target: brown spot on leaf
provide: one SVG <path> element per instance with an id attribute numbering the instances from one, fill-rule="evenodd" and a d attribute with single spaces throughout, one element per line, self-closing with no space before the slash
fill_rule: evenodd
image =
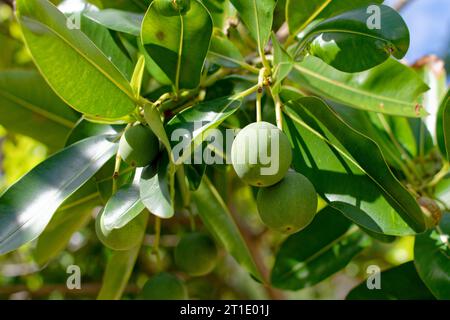
<path id="1" fill-rule="evenodd" d="M 156 34 L 157 39 L 158 37 L 158 40 L 163 41 L 165 38 L 165 34 L 164 32 L 160 30 L 160 32 L 159 30 Z"/>
<path id="2" fill-rule="evenodd" d="M 416 114 L 419 115 L 420 115 L 421 109 L 422 109 L 422 105 L 418 104 L 416 104 L 415 109 Z"/>

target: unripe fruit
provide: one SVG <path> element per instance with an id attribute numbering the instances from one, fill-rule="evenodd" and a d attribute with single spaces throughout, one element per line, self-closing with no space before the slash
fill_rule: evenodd
<path id="1" fill-rule="evenodd" d="M 159 152 L 159 140 L 149 128 L 143 125 L 137 125 L 126 130 L 120 140 L 119 147 L 119 155 L 128 165 L 135 167 L 144 167 L 150 164 L 157 156 Z"/>
<path id="2" fill-rule="evenodd" d="M 425 218 L 425 222 L 427 229 L 431 229 L 438 225 L 439 225 L 440 222 L 442 217 L 442 213 L 439 207 L 435 201 L 429 198 L 425 197 L 422 197 L 418 199 L 418 203 L 421 208 L 423 213 L 424 213 Z"/>
<path id="3" fill-rule="evenodd" d="M 257 206 L 259 214 L 263 222 L 270 228 L 278 231 L 282 233 L 291 234 L 299 231 L 303 229 L 311 223 L 316 213 L 318 200 L 317 194 L 311 182 L 304 176 L 296 172 L 289 171 L 284 179 L 276 185 L 266 188 L 261 188 L 258 193 L 257 198 Z"/>
<path id="4" fill-rule="evenodd" d="M 142 295 L 143 299 L 150 300 L 186 300 L 188 297 L 187 290 L 183 282 L 175 276 L 168 273 L 161 273 L 156 275 L 147 281 L 142 290 Z"/>
<path id="5" fill-rule="evenodd" d="M 210 273 L 215 267 L 217 262 L 218 254 L 217 248 L 213 240 L 208 235 L 201 233 L 191 233 L 182 237 L 175 249 L 175 262 L 180 269 L 192 276 L 201 276 Z"/>
<path id="6" fill-rule="evenodd" d="M 249 125 L 242 129 L 236 137 L 233 143 L 231 153 L 232 161 L 234 169 L 239 177 L 244 181 L 250 185 L 258 187 L 265 187 L 273 185 L 279 182 L 284 177 L 290 166 L 292 161 L 292 152 L 290 143 L 286 135 L 274 125 L 266 122 L 258 122 Z"/>
<path id="7" fill-rule="evenodd" d="M 142 240 L 146 227 L 148 215 L 146 212 L 140 214 L 126 225 L 122 228 L 109 230 L 105 228 L 102 219 L 103 219 L 104 211 L 102 210 L 96 218 L 96 222 L 95 227 L 97 236 L 100 241 L 106 246 L 111 249 L 120 251 L 123 250 L 128 250 L 138 245 Z"/>
<path id="8" fill-rule="evenodd" d="M 165 16 L 174 16 L 187 13 L 190 9 L 190 0 L 154 0 L 153 5 L 157 9 L 159 13 Z"/>

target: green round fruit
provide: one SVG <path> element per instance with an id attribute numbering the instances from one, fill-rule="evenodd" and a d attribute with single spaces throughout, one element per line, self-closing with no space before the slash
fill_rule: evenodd
<path id="1" fill-rule="evenodd" d="M 192 276 L 201 276 L 210 273 L 215 267 L 217 262 L 218 254 L 217 248 L 213 240 L 208 235 L 201 233 L 191 233 L 182 237 L 175 249 L 175 262 L 180 269 Z"/>
<path id="2" fill-rule="evenodd" d="M 296 172 L 289 171 L 284 179 L 276 185 L 266 188 L 261 188 L 258 193 L 257 198 L 257 206 L 259 214 L 263 222 L 270 228 L 286 234 L 291 234 L 299 231 L 303 229 L 311 223 L 316 213 L 318 200 L 317 194 L 311 182 L 304 176 Z"/>
<path id="3" fill-rule="evenodd" d="M 185 14 L 190 10 L 190 0 L 154 0 L 153 5 L 157 11 L 164 16 L 176 16 L 180 14 L 184 15 Z"/>
<path id="4" fill-rule="evenodd" d="M 106 246 L 111 249 L 120 251 L 124 250 L 128 250 L 134 247 L 139 244 L 142 240 L 146 228 L 148 215 L 146 212 L 140 214 L 126 225 L 122 228 L 109 230 L 104 227 L 103 219 L 104 213 L 103 210 L 97 215 L 96 220 L 95 227 L 97 236 L 102 243 Z"/>
<path id="5" fill-rule="evenodd" d="M 150 164 L 157 156 L 159 152 L 159 140 L 149 128 L 143 125 L 137 125 L 126 130 L 121 139 L 119 145 L 119 155 L 128 165 L 135 167 L 144 167 Z"/>
<path id="6" fill-rule="evenodd" d="M 183 282 L 175 276 L 168 273 L 161 273 L 156 275 L 147 281 L 144 286 L 142 290 L 142 295 L 143 299 L 148 300 L 186 300 L 188 297 L 187 290 Z"/>
<path id="7" fill-rule="evenodd" d="M 232 145 L 231 156 L 233 167 L 239 177 L 244 181 L 250 185 L 258 187 L 267 187 L 275 184 L 282 180 L 291 165 L 292 159 L 292 151 L 290 143 L 286 135 L 274 125 L 266 122 L 258 122 L 249 125 L 242 129 L 236 137 Z M 274 145 L 274 141 L 279 142 Z"/>

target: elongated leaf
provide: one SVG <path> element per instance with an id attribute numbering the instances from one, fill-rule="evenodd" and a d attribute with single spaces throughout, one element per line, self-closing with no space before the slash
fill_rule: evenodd
<path id="1" fill-rule="evenodd" d="M 425 230 L 425 224 L 423 214 L 416 201 L 404 186 L 395 177 L 388 167 L 378 147 L 374 142 L 353 129 L 340 119 L 324 102 L 319 99 L 311 97 L 299 99 L 298 103 L 303 105 L 314 117 L 320 121 L 323 125 L 333 136 L 329 141 L 336 145 L 341 145 L 372 180 L 380 187 L 386 198 L 407 223 L 414 229 L 420 232 Z"/>
<path id="2" fill-rule="evenodd" d="M 365 7 L 348 12 L 342 14 L 314 25 L 307 29 L 306 33 L 300 42 L 300 49 L 304 49 L 308 48 L 309 53 L 320 58 L 327 63 L 339 70 L 346 72 L 359 72 L 367 70 L 380 64 L 387 60 L 391 55 L 398 59 L 400 59 L 404 57 L 409 47 L 409 32 L 405 23 L 399 14 L 393 9 L 387 6 L 382 5 L 377 7 L 380 11 L 378 18 L 380 25 L 374 28 L 368 28 L 370 14 L 367 14 L 367 7 Z"/>
<path id="3" fill-rule="evenodd" d="M 90 19 L 82 13 L 80 13 L 81 17 L 80 22 L 80 27 L 82 32 L 89 37 L 89 38 L 96 46 L 113 64 L 125 77 L 127 79 L 131 79 L 133 68 L 133 66 L 129 58 L 119 47 L 108 29 L 103 26 L 95 21 Z"/>
<path id="4" fill-rule="evenodd" d="M 296 64 L 290 78 L 303 88 L 313 93 L 355 108 L 365 110 L 406 117 L 418 117 L 426 115 L 426 111 L 418 102 L 419 95 L 429 89 L 411 69 L 392 59 L 370 70 L 364 72 L 353 74 L 341 72 L 331 67 L 316 57 L 308 56 L 301 62 Z"/>
<path id="5" fill-rule="evenodd" d="M 334 0 L 287 0 L 286 7 L 286 17 L 291 35 L 297 35 L 302 31 L 310 24 L 314 21 L 319 21 L 336 16 L 344 12 L 352 10 L 373 4 L 380 4 L 385 0 L 354 0 L 350 1 Z"/>
<path id="6" fill-rule="evenodd" d="M 209 59 L 213 62 L 218 64 L 224 67 L 231 68 L 237 68 L 245 64 L 244 58 L 237 47 L 225 36 L 221 34 L 216 32 L 212 38 L 210 48 L 208 53 Z"/>
<path id="7" fill-rule="evenodd" d="M 84 227 L 90 220 L 95 207 L 101 205 L 96 185 L 93 181 L 88 182 L 72 196 L 64 202 L 52 218 L 42 234 L 39 236 L 36 247 L 33 253 L 34 259 L 38 265 L 44 265 L 59 254 L 68 244 L 73 234 L 78 230 Z"/>
<path id="8" fill-rule="evenodd" d="M 450 300 L 450 246 L 449 242 L 450 236 L 450 216 L 448 212 L 445 212 L 439 229 L 432 230 L 420 235 L 416 236 L 414 247 L 414 262 L 419 275 L 426 285 L 437 299 Z"/>
<path id="9" fill-rule="evenodd" d="M 114 251 L 108 262 L 103 278 L 102 286 L 97 298 L 99 300 L 119 300 L 121 297 L 125 289 L 134 267 L 141 246 L 137 246 L 129 251 Z"/>
<path id="10" fill-rule="evenodd" d="M 428 290 L 418 275 L 413 262 L 409 262 L 382 272 L 380 275 L 381 285 L 381 289 L 374 289 L 370 290 L 367 285 L 366 280 L 352 290 L 347 296 L 346 299 L 351 300 L 434 300 L 434 298 L 430 291 Z"/>
<path id="11" fill-rule="evenodd" d="M 442 133 L 442 126 L 440 122 L 442 118 L 440 120 L 440 106 L 444 100 L 448 89 L 447 86 L 447 76 L 445 70 L 445 66 L 444 62 L 435 56 L 426 56 L 414 64 L 413 67 L 426 84 L 431 88 L 422 97 L 421 102 L 426 108 L 429 115 L 423 121 L 429 134 L 432 138 L 432 144 L 433 146 L 439 143 L 439 138 L 437 135 Z"/>
<path id="12" fill-rule="evenodd" d="M 174 205 L 170 187 L 171 183 L 171 176 L 169 170 L 170 167 L 167 155 L 165 153 L 157 162 L 145 168 L 141 174 L 140 183 L 140 197 L 142 202 L 151 213 L 161 218 L 166 219 L 171 218 L 174 214 Z"/>
<path id="13" fill-rule="evenodd" d="M 274 94 L 279 93 L 281 86 L 282 81 L 288 76 L 292 69 L 294 65 L 294 61 L 290 56 L 283 48 L 274 34 L 272 34 L 272 40 L 274 60 L 273 61 L 274 64 L 273 77 L 276 80 L 273 86 Z"/>
<path id="14" fill-rule="evenodd" d="M 143 12 L 147 9 L 149 5 L 153 0 L 93 0 L 95 4 L 97 4 L 100 8 L 107 9 L 105 8 L 110 8 L 129 11 L 134 12 Z"/>
<path id="15" fill-rule="evenodd" d="M 208 10 L 210 12 L 213 22 L 215 28 L 221 29 L 225 28 L 225 24 L 229 10 L 229 0 L 202 0 L 202 2 Z"/>
<path id="16" fill-rule="evenodd" d="M 257 279 L 262 281 L 262 277 L 241 234 L 225 204 L 215 188 L 208 179 L 207 177 L 204 177 L 197 191 L 192 193 L 193 199 L 196 205 L 199 214 L 204 224 L 213 235 L 236 260 L 243 267 Z"/>
<path id="17" fill-rule="evenodd" d="M 109 29 L 120 32 L 129 34 L 135 36 L 139 36 L 144 15 L 142 14 L 125 11 L 114 9 L 107 9 L 99 11 L 92 11 L 85 13 L 85 16 L 92 20 Z"/>
<path id="18" fill-rule="evenodd" d="M 300 232 L 289 237 L 282 245 L 276 257 L 276 261 L 272 272 L 271 279 L 273 286 L 286 290 L 298 290 L 315 285 L 335 273 L 344 268 L 351 260 L 356 255 L 371 243 L 365 235 L 356 228 L 356 230 L 349 232 L 351 225 L 351 221 L 346 218 L 338 211 L 330 207 L 327 207 L 317 214 L 317 215 L 310 226 Z"/>
<path id="19" fill-rule="evenodd" d="M 68 106 L 57 96 L 53 92 L 38 73 L 34 71 L 2 71 L 0 74 L 0 124 L 10 131 L 29 136 L 45 144 L 54 150 L 64 146 L 64 141 L 67 136 L 79 118 L 78 114 Z"/>
<path id="20" fill-rule="evenodd" d="M 67 18 L 60 12 L 48 0 L 17 0 L 16 4 L 17 16 L 22 28 L 26 44 L 29 49 L 38 68 L 52 88 L 64 101 L 77 110 L 90 115 L 111 118 L 117 118 L 131 113 L 135 107 L 133 92 L 126 78 L 108 59 L 81 30 L 74 29 L 72 30 L 67 27 Z"/>
<path id="21" fill-rule="evenodd" d="M 75 143 L 90 137 L 101 135 L 117 135 L 122 133 L 126 126 L 121 125 L 110 125 L 98 124 L 87 121 L 84 119 L 80 119 L 76 124 L 72 130 L 67 138 L 65 145 L 69 146 Z"/>
<path id="22" fill-rule="evenodd" d="M 119 229 L 126 225 L 143 211 L 145 207 L 140 198 L 139 183 L 141 176 L 141 171 L 136 173 L 133 183 L 122 186 L 112 197 L 105 206 L 102 221 L 106 230 Z"/>
<path id="23" fill-rule="evenodd" d="M 380 148 L 388 164 L 393 167 L 399 169 L 403 166 L 404 161 L 400 152 L 396 146 L 392 143 L 387 134 L 381 126 L 380 127 L 374 124 L 374 122 L 379 123 L 378 114 L 375 114 L 373 117 L 367 112 L 335 103 L 332 103 L 331 106 L 346 123 L 356 130 L 374 141 Z M 408 130 L 406 127 L 405 130 L 398 131 L 401 132 Z"/>
<path id="24" fill-rule="evenodd" d="M 117 150 L 117 143 L 113 142 L 114 136 L 98 136 L 79 142 L 57 153 L 36 167 L 5 192 L 0 199 L 0 255 L 13 250 L 37 237 L 44 229 L 59 206 L 93 176 L 111 157 Z"/>
<path id="25" fill-rule="evenodd" d="M 437 135 L 438 145 L 441 152 L 450 162 L 450 91 L 448 91 L 442 102 L 440 106 L 438 115 L 437 120 L 438 121 L 436 129 L 437 129 Z"/>
<path id="26" fill-rule="evenodd" d="M 198 104 L 182 112 L 176 116 L 167 124 L 166 129 L 171 141 L 185 147 L 185 153 L 179 154 L 181 150 L 173 149 L 175 161 L 179 163 L 183 163 L 190 158 L 191 154 L 196 148 L 200 146 L 207 136 L 209 131 L 216 128 L 227 118 L 239 109 L 242 100 L 231 97 L 226 97 Z M 179 142 L 182 137 L 183 141 Z"/>
<path id="27" fill-rule="evenodd" d="M 177 91 L 181 88 L 190 89 L 196 88 L 199 85 L 201 73 L 210 43 L 212 34 L 213 22 L 206 8 L 197 0 L 191 0 L 188 12 L 184 14 L 179 13 L 169 16 L 153 1 L 146 14 L 142 25 L 141 38 L 142 43 L 150 56 L 163 71 L 170 80 Z"/>
<path id="28" fill-rule="evenodd" d="M 420 209 L 411 196 L 391 174 L 375 143 L 350 128 L 331 111 L 321 102 L 303 106 L 293 103 L 289 103 L 286 111 L 293 120 L 287 119 L 287 131 L 294 147 L 294 168 L 309 178 L 323 199 L 356 223 L 374 232 L 392 235 L 403 235 L 412 234 L 425 230 L 424 222 Z M 318 98 L 304 98 L 304 101 L 316 101 Z M 360 155 L 354 155 L 359 149 Z M 364 145 L 364 149 L 360 149 L 360 145 Z M 367 150 L 367 144 L 372 146 Z M 351 140 L 344 141 L 344 137 Z M 405 218 L 411 226 L 406 223 Z"/>
<path id="29" fill-rule="evenodd" d="M 243 22 L 244 22 L 253 38 L 257 41 L 260 53 L 264 53 L 264 48 L 269 39 L 272 28 L 273 20 L 273 15 L 276 4 L 276 0 L 230 0 L 233 5 L 239 13 Z"/>

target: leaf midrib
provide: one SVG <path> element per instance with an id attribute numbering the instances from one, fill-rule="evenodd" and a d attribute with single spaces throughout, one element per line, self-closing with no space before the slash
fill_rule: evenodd
<path id="1" fill-rule="evenodd" d="M 3 90 L 0 90 L 0 96 L 2 96 L 6 99 L 11 101 L 32 112 L 49 119 L 67 128 L 72 129 L 74 126 L 74 122 L 73 122 L 43 109 L 38 106 L 31 103 L 22 98 L 15 95 L 7 92 Z"/>
<path id="2" fill-rule="evenodd" d="M 371 92 L 355 88 L 338 81 L 325 77 L 313 71 L 300 66 L 300 65 L 295 63 L 294 68 L 301 72 L 306 73 L 320 80 L 354 93 L 369 97 L 374 99 L 378 99 L 396 104 L 400 104 L 408 107 L 415 106 L 415 102 L 411 103 L 396 99 L 371 93 Z"/>
<path id="3" fill-rule="evenodd" d="M 357 227 L 351 228 L 351 226 L 349 226 L 345 232 L 333 240 L 329 243 L 322 247 L 316 252 L 309 256 L 305 259 L 302 261 L 297 262 L 288 272 L 283 273 L 280 277 L 280 278 L 284 278 L 288 277 L 292 274 L 297 272 L 302 269 L 303 266 L 306 265 L 328 251 L 330 249 L 336 244 L 340 242 L 342 240 L 357 232 L 358 228 Z"/>
<path id="4" fill-rule="evenodd" d="M 320 7 L 316 9 L 310 17 L 296 30 L 291 34 L 298 35 L 301 31 L 305 29 L 305 27 L 309 25 L 312 21 L 317 18 L 333 0 L 325 0 L 325 1 Z M 290 15 L 286 15 L 287 17 Z"/>
<path id="5" fill-rule="evenodd" d="M 85 60 L 93 67 L 103 75 L 124 94 L 129 97 L 132 101 L 136 101 L 133 93 L 125 88 L 120 84 L 111 76 L 81 51 L 63 36 L 58 32 L 54 29 L 49 27 L 48 25 L 30 17 L 24 16 L 23 19 L 30 19 L 32 22 L 37 24 L 49 31 L 55 35 L 64 43 L 65 43 L 74 51 Z M 123 77 L 122 73 L 118 70 L 116 66 L 110 62 L 104 54 L 88 37 L 83 34 L 86 38 L 96 48 L 99 54 L 101 54 L 122 77 L 128 84 L 128 81 Z"/>
<path id="6" fill-rule="evenodd" d="M 336 146 L 330 141 L 315 130 L 305 123 L 294 114 L 288 111 L 287 112 L 288 116 L 293 120 L 308 130 L 326 143 L 337 151 L 352 163 L 360 170 L 372 180 L 382 191 L 385 196 L 389 198 L 401 208 L 405 214 L 413 220 L 417 220 L 408 214 L 409 210 L 406 210 L 402 202 L 401 203 L 387 191 L 381 183 L 370 174 L 349 155 L 345 152 Z M 359 133 L 358 133 L 366 138 L 376 144 L 373 140 Z"/>
<path id="7" fill-rule="evenodd" d="M 102 151 L 101 149 L 95 156 L 91 158 L 87 164 L 73 176 L 73 178 L 69 180 L 56 190 L 57 192 L 54 193 L 55 198 L 57 195 L 59 196 L 63 194 L 65 189 L 83 174 L 94 163 L 104 156 L 107 150 Z M 32 220 L 39 217 L 35 215 L 33 215 L 28 219 L 21 224 L 15 229 L 9 233 L 7 235 L 3 240 L 0 240 L 0 246 L 6 242 L 18 232 L 25 225 Z"/>

